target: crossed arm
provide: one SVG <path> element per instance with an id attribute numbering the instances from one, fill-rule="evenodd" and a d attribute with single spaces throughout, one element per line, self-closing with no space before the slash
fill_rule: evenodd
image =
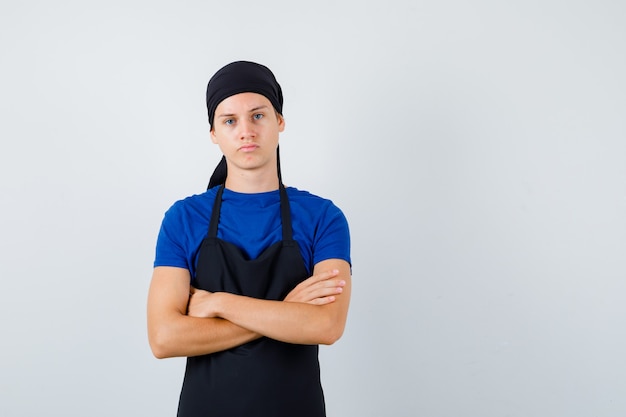
<path id="1" fill-rule="evenodd" d="M 293 289 L 282 302 L 258 299 L 226 293 L 212 293 L 191 288 L 189 271 L 183 268 L 167 267 L 155 267 L 148 297 L 148 335 L 151 348 L 157 358 L 181 356 L 194 356 L 216 352 L 238 346 L 263 336 L 290 343 L 303 344 L 332 344 L 341 337 L 346 322 L 351 290 L 350 266 L 347 262 L 337 259 L 330 259 L 316 264 L 312 276 Z"/>

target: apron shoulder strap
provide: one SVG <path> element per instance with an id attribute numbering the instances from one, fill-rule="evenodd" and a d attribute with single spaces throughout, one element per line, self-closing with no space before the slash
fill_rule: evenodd
<path id="1" fill-rule="evenodd" d="M 218 191 L 217 191 L 213 206 L 211 218 L 209 228 L 208 235 L 207 237 L 213 238 L 217 238 L 218 223 L 219 223 L 221 204 L 222 196 L 224 188 L 224 185 L 221 185 Z"/>
<path id="2" fill-rule="evenodd" d="M 279 187 L 280 191 L 281 211 L 282 229 L 283 241 L 292 240 L 292 224 L 291 219 L 290 206 L 286 190 L 281 181 Z"/>

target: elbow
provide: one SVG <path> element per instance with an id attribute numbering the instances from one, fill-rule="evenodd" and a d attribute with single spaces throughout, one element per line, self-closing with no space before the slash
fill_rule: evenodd
<path id="1" fill-rule="evenodd" d="M 332 331 L 322 337 L 322 340 L 320 340 L 320 344 L 325 345 L 332 345 L 340 339 L 343 333 L 343 329 L 340 331 Z"/>
<path id="2" fill-rule="evenodd" d="M 153 355 L 156 359 L 163 359 L 171 357 L 172 356 L 168 354 L 166 350 L 159 346 L 158 346 L 151 344 L 151 348 Z"/>
<path id="3" fill-rule="evenodd" d="M 176 356 L 172 350 L 169 341 L 170 338 L 167 336 L 166 332 L 156 330 L 149 334 L 149 343 L 152 353 L 156 359 L 163 359 L 172 357 Z"/>
<path id="4" fill-rule="evenodd" d="M 153 356 L 157 359 L 164 359 L 170 357 L 165 346 L 161 344 L 156 342 L 150 341 L 150 346 Z"/>
<path id="5" fill-rule="evenodd" d="M 325 330 L 319 335 L 319 339 L 318 343 L 324 345 L 332 345 L 339 340 L 342 336 L 344 331 L 345 325 L 344 321 L 331 320 L 324 328 Z"/>

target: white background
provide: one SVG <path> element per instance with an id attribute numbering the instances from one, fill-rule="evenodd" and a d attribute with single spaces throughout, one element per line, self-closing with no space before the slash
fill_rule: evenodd
<path id="1" fill-rule="evenodd" d="M 329 416 L 403 416 L 626 416 L 626 52 L 626 5 L 620 1 L 354 1 L 220 1 L 3 1 L 0 7 L 0 198 L 0 416 L 174 416 L 184 367 L 184 359 L 154 360 L 148 347 L 145 326 L 145 305 L 157 232 L 164 212 L 175 200 L 202 191 L 221 154 L 209 139 L 203 96 L 207 80 L 222 65 L 241 58 L 260 62 L 272 68 L 284 90 L 287 128 L 281 139 L 284 182 L 332 199 L 347 215 L 352 230 L 354 291 L 347 330 L 338 344 L 320 349 Z"/>

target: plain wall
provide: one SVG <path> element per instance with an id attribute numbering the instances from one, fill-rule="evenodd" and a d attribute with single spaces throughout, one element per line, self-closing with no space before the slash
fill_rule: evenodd
<path id="1" fill-rule="evenodd" d="M 203 191 L 220 154 L 209 138 L 203 94 L 209 77 L 224 64 L 241 58 L 260 62 L 272 68 L 284 90 L 287 127 L 281 139 L 284 181 L 331 199 L 343 209 L 351 225 L 354 290 L 346 333 L 336 345 L 321 348 L 322 373 L 329 417 L 354 416 L 500 417 L 505 416 L 626 416 L 626 80 L 626 4 L 618 1 L 347 1 L 291 2 L 113 1 L 8 1 L 0 5 L 0 192 L 3 209 L 0 218 L 0 416 L 174 416 L 184 369 L 184 359 L 155 360 L 146 341 L 145 308 L 157 234 L 164 211 L 176 200 Z"/>

